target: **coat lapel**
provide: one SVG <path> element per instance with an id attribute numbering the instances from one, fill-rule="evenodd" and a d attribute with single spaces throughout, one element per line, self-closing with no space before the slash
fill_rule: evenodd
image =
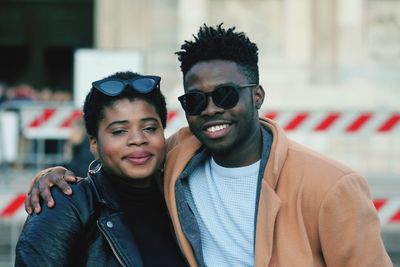
<path id="1" fill-rule="evenodd" d="M 190 266 L 197 266 L 196 260 L 192 249 L 188 241 L 183 232 L 179 219 L 176 203 L 176 197 L 175 186 L 177 179 L 184 169 L 186 165 L 201 146 L 201 144 L 190 132 L 188 128 L 184 128 L 171 138 L 170 143 L 175 142 L 174 139 L 183 141 L 174 144 L 173 149 L 168 149 L 167 159 L 165 164 L 164 183 L 164 187 L 165 197 L 167 205 L 178 241 L 182 251 L 184 254 Z"/>
<path id="2" fill-rule="evenodd" d="M 288 148 L 288 140 L 282 129 L 274 122 L 272 120 L 261 118 L 260 121 L 261 125 L 266 129 L 271 132 L 273 139 L 271 150 L 266 168 L 264 172 L 259 202 L 256 232 L 255 253 L 255 266 L 259 267 L 264 266 L 268 266 L 272 256 L 274 238 L 275 230 L 274 230 L 279 210 L 281 206 L 281 200 L 275 191 L 277 186 L 282 168 L 286 159 Z"/>
<path id="3" fill-rule="evenodd" d="M 261 190 L 260 194 L 259 205 L 259 212 L 257 220 L 256 236 L 255 257 L 255 266 L 259 267 L 264 266 L 268 266 L 272 253 L 273 242 L 274 236 L 274 228 L 279 209 L 281 205 L 281 201 L 273 189 L 269 185 L 269 184 L 263 181 Z"/>

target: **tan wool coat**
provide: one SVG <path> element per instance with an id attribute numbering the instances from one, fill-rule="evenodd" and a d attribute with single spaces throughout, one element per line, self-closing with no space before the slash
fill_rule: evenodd
<path id="1" fill-rule="evenodd" d="M 255 266 L 269 266 L 294 267 L 319 266 L 342 267 L 350 266 L 375 267 L 393 266 L 381 240 L 379 220 L 370 195 L 368 185 L 365 179 L 347 167 L 339 163 L 288 139 L 283 130 L 273 120 L 260 119 L 260 124 L 273 135 L 272 147 L 262 182 L 256 227 L 255 258 Z M 193 251 L 181 228 L 176 205 L 175 182 L 192 157 L 201 146 L 200 142 L 193 136 L 188 128 L 183 128 L 168 140 L 168 154 L 165 169 L 165 179 L 164 186 L 166 202 L 171 215 L 178 241 L 183 252 L 191 266 L 197 266 Z"/>

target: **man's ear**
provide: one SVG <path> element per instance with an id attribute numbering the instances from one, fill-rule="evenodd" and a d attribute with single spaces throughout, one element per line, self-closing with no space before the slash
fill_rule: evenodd
<path id="1" fill-rule="evenodd" d="M 92 154 L 95 159 L 99 159 L 99 155 L 98 151 L 97 140 L 94 136 L 89 136 L 90 150 Z"/>
<path id="2" fill-rule="evenodd" d="M 260 109 L 264 101 L 265 96 L 265 92 L 262 86 L 260 85 L 258 85 L 255 89 L 255 104 L 257 109 Z"/>

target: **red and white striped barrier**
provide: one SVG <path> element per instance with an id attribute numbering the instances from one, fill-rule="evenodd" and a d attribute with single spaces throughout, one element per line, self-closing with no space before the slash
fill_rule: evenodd
<path id="1" fill-rule="evenodd" d="M 392 198 L 377 198 L 373 200 L 374 205 L 378 212 L 379 217 L 382 225 L 400 225 L 400 197 L 394 197 Z M 26 214 L 24 210 L 24 202 L 27 196 L 23 193 L 16 193 L 18 194 L 0 196 L 0 218 L 25 218 Z"/>
<path id="2" fill-rule="evenodd" d="M 65 106 L 66 107 L 50 107 L 40 108 L 32 106 L 33 107 L 27 107 L 21 110 L 21 116 L 22 130 L 25 137 L 31 139 L 67 139 L 70 135 L 71 126 L 74 122 L 82 117 L 82 109 Z"/>
<path id="3" fill-rule="evenodd" d="M 270 118 L 278 122 L 286 131 L 291 132 L 325 133 L 342 134 L 359 134 L 363 133 L 372 134 L 377 134 L 400 133 L 400 111 L 384 111 L 380 112 L 364 111 L 322 111 L 314 110 L 312 111 L 261 111 L 260 116 Z M 80 109 L 72 107 L 29 107 L 22 110 L 22 127 L 24 135 L 28 138 L 47 138 L 64 139 L 68 138 L 71 125 L 76 120 L 82 117 L 82 113 Z M 173 109 L 168 113 L 168 120 L 167 135 L 186 125 L 186 120 L 183 110 Z"/>
<path id="4" fill-rule="evenodd" d="M 374 199 L 374 204 L 376 209 L 377 209 L 381 224 L 400 224 L 400 197 L 396 197 L 398 198 L 389 198 L 391 199 L 384 198 L 380 198 Z"/>
<path id="5" fill-rule="evenodd" d="M 383 134 L 400 133 L 400 112 L 395 111 L 389 112 L 345 111 L 319 111 L 316 110 L 312 111 L 261 111 L 259 116 L 272 119 L 276 121 L 288 132 L 335 134 L 345 135 L 350 134 Z M 170 117 L 167 128 L 167 136 L 171 133 L 186 125 L 186 120 L 183 112 L 179 110 L 170 111 Z"/>
<path id="6" fill-rule="evenodd" d="M 291 112 L 281 111 L 271 111 L 267 112 L 261 113 L 263 117 L 269 118 L 276 121 L 287 131 L 303 131 L 323 133 L 339 133 L 343 134 L 366 133 L 383 133 L 400 132 L 400 112 L 369 112 L 325 111 L 295 111 Z"/>
<path id="7" fill-rule="evenodd" d="M 349 111 L 321 111 L 316 110 L 312 111 L 261 111 L 259 116 L 272 119 L 276 121 L 288 132 L 328 133 L 337 134 L 359 134 L 363 133 L 374 134 L 379 134 L 400 133 L 400 112 L 396 111 L 389 112 Z M 186 125 L 185 115 L 182 111 L 175 110 L 170 118 L 168 127 L 172 126 L 172 131 L 176 130 L 180 127 Z M 179 126 L 177 129 L 175 126 Z"/>
<path id="8" fill-rule="evenodd" d="M 16 193 L 14 194 L 4 194 L 0 195 L 0 219 L 5 218 L 12 218 L 21 219 L 25 218 L 27 214 L 26 213 L 24 209 L 24 202 L 26 198 L 26 194 L 24 193 Z"/>

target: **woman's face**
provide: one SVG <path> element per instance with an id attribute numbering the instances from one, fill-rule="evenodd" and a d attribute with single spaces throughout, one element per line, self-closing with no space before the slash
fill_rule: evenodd
<path id="1" fill-rule="evenodd" d="M 143 100 L 139 99 L 131 100 L 124 99 L 116 101 L 112 106 L 104 108 L 104 118 L 99 122 L 98 134 L 97 138 L 90 137 L 91 149 L 98 154 L 104 169 L 108 174 L 126 179 L 145 179 L 151 177 L 163 164 L 165 153 L 165 139 L 163 129 L 160 118 L 154 106 Z"/>

